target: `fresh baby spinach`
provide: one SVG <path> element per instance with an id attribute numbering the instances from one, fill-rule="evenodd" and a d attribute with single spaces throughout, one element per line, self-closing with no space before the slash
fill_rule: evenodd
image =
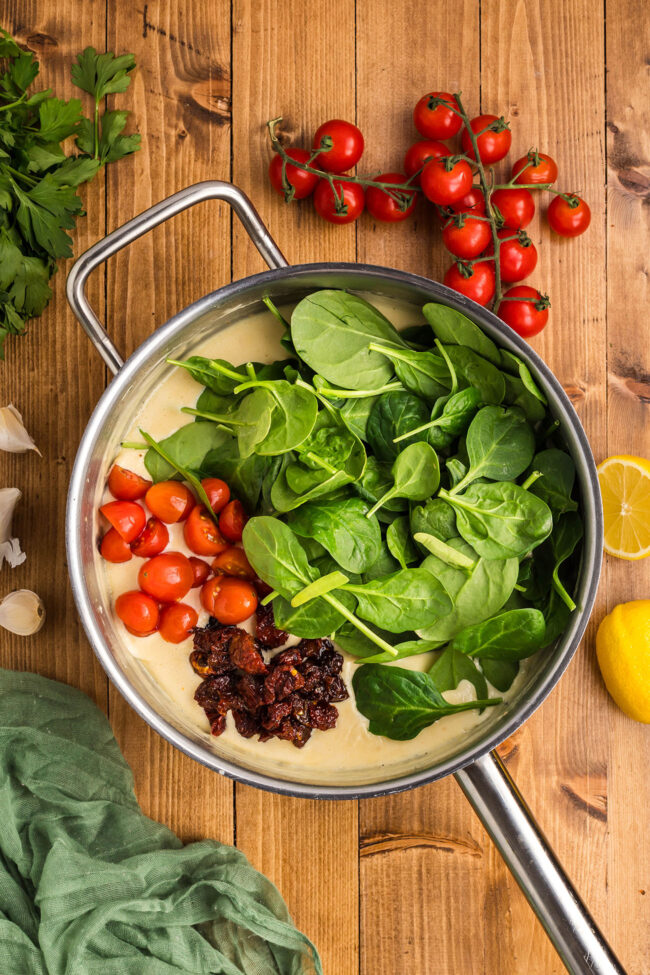
<path id="1" fill-rule="evenodd" d="M 408 564 L 420 561 L 419 552 L 411 535 L 410 524 L 408 515 L 403 515 L 396 518 L 386 527 L 386 543 L 390 552 L 405 570 Z"/>
<path id="2" fill-rule="evenodd" d="M 466 431 L 472 419 L 483 402 L 479 391 L 473 387 L 468 387 L 452 395 L 439 399 L 435 405 L 430 420 L 426 423 L 402 434 L 395 439 L 396 443 L 428 431 L 427 440 L 434 447 L 440 449 L 449 446 L 455 439 Z"/>
<path id="3" fill-rule="evenodd" d="M 456 634 L 449 645 L 454 650 L 464 655 L 484 659 L 516 661 L 529 656 L 545 645 L 546 626 L 543 614 L 538 609 L 524 608 L 505 612 L 468 627 Z"/>
<path id="4" fill-rule="evenodd" d="M 464 346 L 454 345 L 444 345 L 440 347 L 445 353 L 463 386 L 472 386 L 479 390 L 483 403 L 499 405 L 504 400 L 506 388 L 503 373 L 494 365 L 486 359 Z"/>
<path id="5" fill-rule="evenodd" d="M 481 660 L 481 668 L 484 675 L 491 685 L 503 693 L 509 690 L 519 671 L 519 661 L 515 660 L 499 660 L 487 658 Z"/>
<path id="6" fill-rule="evenodd" d="M 503 367 L 498 347 L 477 325 L 461 313 L 445 305 L 434 303 L 427 303 L 423 308 L 423 313 L 438 340 L 447 345 L 453 344 L 465 347 L 480 355 L 498 367 Z"/>
<path id="7" fill-rule="evenodd" d="M 366 517 L 369 507 L 361 498 L 349 497 L 338 500 L 322 499 L 306 503 L 290 514 L 289 523 L 293 531 L 304 538 L 313 538 L 321 544 L 344 570 L 361 573 L 367 570 L 379 557 L 381 546 L 381 533 L 378 520 Z"/>
<path id="8" fill-rule="evenodd" d="M 559 518 L 563 513 L 576 510 L 578 506 L 576 501 L 571 497 L 575 479 L 575 466 L 570 456 L 564 451 L 554 448 L 549 448 L 534 455 L 530 471 L 539 471 L 542 476 L 531 486 L 530 491 L 545 501 L 553 513 L 555 519 Z"/>
<path id="9" fill-rule="evenodd" d="M 417 442 L 406 447 L 397 457 L 391 469 L 393 484 L 376 503 L 366 517 L 370 517 L 391 498 L 399 497 L 419 501 L 429 498 L 437 489 L 440 479 L 439 465 L 437 455 L 431 446 L 424 442 Z"/>
<path id="10" fill-rule="evenodd" d="M 203 424 L 187 423 L 172 434 L 159 442 L 158 446 L 171 460 L 165 460 L 160 452 L 151 447 L 147 451 L 144 458 L 145 466 L 154 483 L 176 477 L 179 468 L 196 471 L 202 470 L 204 460 L 211 451 L 222 447 L 232 439 L 228 432 L 212 424 Z"/>
<path id="11" fill-rule="evenodd" d="M 438 690 L 442 692 L 456 689 L 462 680 L 467 680 L 474 686 L 477 698 L 484 699 L 489 697 L 487 684 L 484 676 L 471 659 L 450 644 L 440 655 L 428 672 L 435 683 Z"/>
<path id="12" fill-rule="evenodd" d="M 407 630 L 428 626 L 451 610 L 452 603 L 442 584 L 423 568 L 402 569 L 392 574 L 360 584 L 348 583 L 341 588 L 346 592 L 351 592 L 357 599 L 357 613 L 364 619 L 377 626 L 394 633 L 401 633 Z"/>
<path id="13" fill-rule="evenodd" d="M 421 426 L 429 420 L 429 410 L 424 400 L 405 391 L 396 391 L 384 395 L 376 400 L 369 414 L 366 429 L 366 438 L 374 454 L 379 460 L 392 462 L 406 443 L 413 443 L 413 437 L 397 446 L 396 441 L 401 440 L 403 434 Z"/>
<path id="14" fill-rule="evenodd" d="M 430 352 L 418 351 L 406 348 L 390 348 L 379 344 L 371 343 L 370 350 L 386 356 L 392 363 L 397 377 L 406 389 L 429 402 L 433 402 L 448 392 L 451 382 L 449 371 L 444 359 Z"/>
<path id="15" fill-rule="evenodd" d="M 490 405 L 479 410 L 470 424 L 466 436 L 466 447 L 470 464 L 470 468 L 465 478 L 454 487 L 451 493 L 455 495 L 473 481 L 482 478 L 499 481 L 512 481 L 527 469 L 532 459 L 535 446 L 534 434 L 523 413 L 517 409 Z"/>

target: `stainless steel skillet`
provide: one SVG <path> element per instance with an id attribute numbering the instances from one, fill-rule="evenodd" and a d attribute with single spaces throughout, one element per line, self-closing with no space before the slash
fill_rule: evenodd
<path id="1" fill-rule="evenodd" d="M 191 757 L 222 774 L 276 792 L 311 798 L 358 798 L 388 794 L 453 774 L 501 853 L 570 972 L 609 975 L 624 972 L 547 843 L 520 793 L 493 749 L 516 730 L 544 700 L 567 667 L 584 631 L 596 595 L 602 555 L 602 510 L 593 456 L 577 415 L 556 378 L 529 346 L 490 312 L 434 281 L 398 270 L 365 265 L 320 263 L 290 267 L 246 196 L 233 185 L 215 181 L 196 184 L 150 208 L 90 248 L 74 265 L 68 277 L 67 292 L 71 308 L 115 377 L 101 397 L 82 438 L 71 477 L 67 509 L 66 538 L 69 569 L 74 596 L 88 638 L 105 671 L 132 707 L 160 734 Z M 140 404 L 168 372 L 167 356 L 180 357 L 196 345 L 259 307 L 262 296 L 269 295 L 277 302 L 297 301 L 308 292 L 324 287 L 347 288 L 420 304 L 432 300 L 457 308 L 479 325 L 495 342 L 521 356 L 546 394 L 576 466 L 585 531 L 576 602 L 579 608 L 552 650 L 545 652 L 515 698 L 436 760 L 423 755 L 414 767 L 379 770 L 331 784 L 295 780 L 295 770 L 229 758 L 220 752 L 218 744 L 199 733 L 182 714 L 170 713 L 169 700 L 120 643 L 96 551 L 96 513 L 107 470 Z M 154 333 L 124 362 L 85 297 L 86 280 L 95 267 L 149 230 L 193 204 L 213 198 L 229 202 L 271 270 L 229 284 L 182 310 Z M 241 350 L 244 358 L 254 358 L 254 338 L 249 351 Z"/>

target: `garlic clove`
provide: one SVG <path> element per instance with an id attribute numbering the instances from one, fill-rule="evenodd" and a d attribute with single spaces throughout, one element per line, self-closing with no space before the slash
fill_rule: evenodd
<path id="1" fill-rule="evenodd" d="M 37 594 L 29 590 L 22 589 L 11 592 L 0 601 L 0 625 L 12 633 L 24 636 L 32 635 L 40 630 L 45 620 L 45 608 L 43 602 Z"/>
<path id="2" fill-rule="evenodd" d="M 11 403 L 9 405 L 0 408 L 0 450 L 17 453 L 23 453 L 33 449 L 42 456 L 23 423 L 21 414 Z"/>
<path id="3" fill-rule="evenodd" d="M 21 551 L 19 542 L 17 538 L 11 538 L 11 523 L 15 507 L 22 494 L 18 488 L 0 488 L 0 569 L 6 559 L 10 567 L 14 567 L 25 561 L 26 555 Z"/>

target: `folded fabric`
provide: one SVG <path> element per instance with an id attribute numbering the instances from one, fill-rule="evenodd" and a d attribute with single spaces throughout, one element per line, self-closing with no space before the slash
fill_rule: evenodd
<path id="1" fill-rule="evenodd" d="M 237 849 L 208 840 L 184 846 L 170 830 L 143 815 L 134 796 L 132 774 L 122 756 L 105 717 L 85 695 L 71 687 L 31 674 L 0 670 L 0 972 L 4 975 L 199 975 L 322 975 L 321 963 L 311 942 L 293 926 L 279 892 Z"/>

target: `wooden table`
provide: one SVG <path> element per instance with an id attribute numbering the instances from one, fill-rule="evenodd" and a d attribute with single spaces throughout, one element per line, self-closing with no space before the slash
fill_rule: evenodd
<path id="1" fill-rule="evenodd" d="M 87 45 L 135 53 L 138 67 L 128 95 L 121 97 L 142 136 L 143 151 L 113 167 L 86 190 L 87 217 L 78 224 L 76 253 L 147 207 L 190 183 L 210 177 L 231 180 L 249 193 L 290 261 L 354 260 L 403 268 L 440 279 L 446 264 L 435 219 L 423 209 L 407 224 L 388 228 L 363 217 L 357 225 L 334 229 L 316 219 L 309 204 L 287 207 L 267 187 L 265 120 L 283 114 L 283 130 L 306 145 L 319 122 L 334 116 L 358 121 L 366 137 L 365 170 L 396 169 L 414 136 L 410 115 L 415 100 L 431 87 L 462 91 L 469 110 L 502 113 L 512 120 L 514 160 L 534 144 L 559 160 L 562 187 L 583 192 L 594 212 L 590 231 L 575 242 L 551 239 L 545 223 L 532 224 L 532 237 L 543 245 L 535 283 L 553 299 L 551 325 L 533 344 L 559 376 L 584 421 L 597 460 L 616 452 L 650 454 L 648 293 L 649 201 L 648 14 L 641 0 L 608 0 L 605 24 L 602 5 L 584 0 L 460 0 L 456 3 L 374 0 L 152 0 L 96 0 L 1 0 L 0 22 L 40 57 L 43 82 L 70 97 L 70 61 Z M 167 823 L 186 840 L 211 837 L 239 846 L 280 887 L 296 922 L 318 945 L 327 975 L 548 975 L 564 968 L 452 779 L 390 798 L 340 803 L 285 799 L 227 781 L 192 762 L 151 732 L 107 682 L 82 633 L 64 570 L 64 504 L 72 461 L 87 419 L 108 377 L 66 305 L 62 266 L 51 305 L 25 338 L 10 344 L 0 374 L 1 399 L 18 405 L 44 455 L 2 456 L 2 484 L 19 486 L 25 494 L 14 525 L 29 556 L 23 567 L 3 570 L 1 592 L 20 587 L 36 588 L 47 604 L 48 624 L 35 639 L 0 637 L 3 666 L 33 670 L 80 686 L 106 710 L 135 776 L 138 797 L 146 813 Z M 597 607 L 586 638 L 563 680 L 542 708 L 500 750 L 555 848 L 630 973 L 650 973 L 648 817 L 648 730 L 623 716 L 607 698 L 593 654 L 596 624 L 617 602 L 649 595 L 650 560 L 637 565 L 606 559 Z M 261 260 L 225 207 L 211 204 L 180 216 L 116 258 L 91 280 L 91 298 L 119 349 L 129 353 L 172 313 L 226 282 L 261 270 Z"/>

